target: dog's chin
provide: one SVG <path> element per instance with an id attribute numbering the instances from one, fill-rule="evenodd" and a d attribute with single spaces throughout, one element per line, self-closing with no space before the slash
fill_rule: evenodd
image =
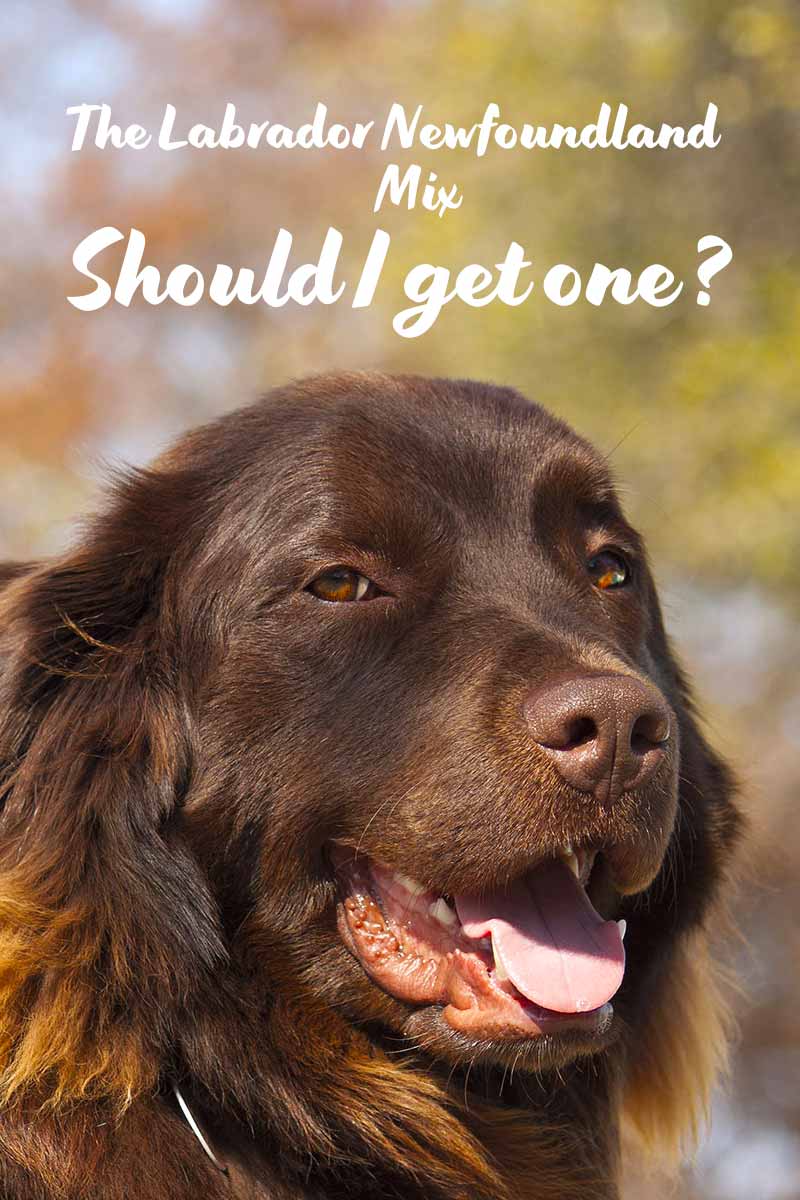
<path id="1" fill-rule="evenodd" d="M 620 1027 L 611 1003 L 607 1003 L 603 1008 L 572 1021 L 565 1019 L 539 1022 L 536 1032 L 529 1028 L 519 1031 L 512 1026 L 499 1030 L 492 1036 L 467 1036 L 454 1029 L 447 1019 L 443 1006 L 429 1005 L 413 1012 L 403 1024 L 400 1031 L 411 1052 L 417 1046 L 427 1055 L 453 1067 L 476 1067 L 501 1068 L 504 1072 L 541 1074 L 562 1069 L 578 1059 L 596 1055 L 608 1049 L 618 1037 Z"/>
<path id="2" fill-rule="evenodd" d="M 521 977 L 515 960 L 509 974 L 501 952 L 502 932 L 478 936 L 475 922 L 460 920 L 468 902 L 441 895 L 364 856 L 337 847 L 333 854 L 339 889 L 337 920 L 341 940 L 377 989 L 395 1001 L 395 1031 L 428 1054 L 452 1064 L 469 1062 L 536 1072 L 562 1067 L 576 1058 L 599 1053 L 616 1038 L 617 1026 L 611 996 L 598 991 L 599 1004 L 579 1000 L 551 1009 L 516 986 L 510 974 Z M 587 900 L 579 915 L 597 938 L 598 972 L 617 972 L 620 983 L 625 959 L 616 922 L 604 922 Z M 593 852 L 572 853 L 572 891 L 586 889 L 595 861 Z M 560 872 L 571 869 L 555 860 L 544 868 L 555 872 L 557 886 Z"/>

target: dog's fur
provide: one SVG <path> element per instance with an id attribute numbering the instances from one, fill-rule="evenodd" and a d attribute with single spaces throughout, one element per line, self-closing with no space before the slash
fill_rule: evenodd
<path id="1" fill-rule="evenodd" d="M 705 940 L 739 827 L 728 772 L 700 733 L 685 680 L 670 650 L 639 540 L 622 519 L 604 461 L 568 428 L 512 391 L 468 382 L 341 374 L 298 383 L 190 435 L 149 470 L 128 474 L 70 552 L 53 562 L 0 569 L 0 1192 L 11 1200 L 402 1197 L 406 1200 L 550 1200 L 617 1195 L 619 1129 L 626 1116 L 648 1143 L 679 1143 L 696 1132 L 725 1051 L 725 1018 Z M 630 886 L 616 902 L 628 922 L 628 964 L 609 1045 L 556 1060 L 534 1049 L 460 1043 L 443 1028 L 440 1009 L 420 1010 L 378 989 L 338 935 L 331 843 L 352 844 L 445 892 L 497 885 L 567 839 L 622 845 Z M 654 681 L 677 715 L 680 743 L 678 800 L 656 791 L 609 809 L 566 787 L 528 739 L 518 706 L 533 682 L 600 664 Z M 626 595 L 601 595 L 581 576 L 585 537 L 621 528 L 640 565 Z M 344 561 L 387 589 L 391 603 L 326 605 L 304 590 L 315 570 Z M 175 1104 L 177 1082 L 228 1174 L 211 1164 Z"/>

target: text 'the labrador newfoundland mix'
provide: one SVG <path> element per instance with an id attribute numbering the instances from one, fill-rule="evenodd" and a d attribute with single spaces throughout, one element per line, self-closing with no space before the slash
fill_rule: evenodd
<path id="1" fill-rule="evenodd" d="M 571 1200 L 617 1196 L 620 1129 L 634 1127 L 647 1144 L 678 1143 L 697 1129 L 724 1053 L 726 1022 L 705 941 L 739 827 L 728 772 L 704 740 L 666 637 L 641 541 L 623 516 L 602 457 L 566 426 L 512 390 L 470 382 L 361 374 L 311 378 L 189 435 L 148 470 L 128 474 L 70 552 L 50 563 L 4 566 L 0 599 L 0 1183 L 3 1200 Z"/>

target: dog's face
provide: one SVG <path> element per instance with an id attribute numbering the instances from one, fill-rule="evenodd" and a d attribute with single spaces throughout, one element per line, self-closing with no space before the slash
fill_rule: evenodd
<path id="1" fill-rule="evenodd" d="M 737 830 L 726 773 L 699 734 L 681 675 L 670 654 L 641 540 L 623 517 L 603 459 L 564 425 L 509 390 L 465 383 L 379 376 L 339 376 L 300 384 L 189 436 L 150 472 L 130 480 L 75 554 L 10 586 L 0 759 L 6 759 L 5 885 L 25 888 L 16 910 L 72 906 L 85 943 L 73 969 L 93 988 L 98 954 L 135 980 L 143 1014 L 127 1063 L 151 1053 L 153 1028 L 164 1029 L 165 988 L 188 1007 L 227 962 L 258 998 L 281 997 L 323 1028 L 334 1012 L 389 1047 L 405 1039 L 435 1059 L 541 1071 L 605 1049 L 650 1021 L 675 938 L 702 921 Z M 43 954 L 72 934 L 63 920 L 43 934 Z M 30 1012 L 23 974 L 5 1009 Z M 65 1064 L 77 1054 L 71 1041 L 57 1052 Z M 118 1036 L 128 1048 L 134 1024 L 129 1020 Z M 52 1032 L 45 995 L 41 1024 Z M 85 847 L 64 859 L 63 844 Z"/>
<path id="2" fill-rule="evenodd" d="M 691 828 L 694 861 L 709 860 L 699 879 L 685 878 L 676 828 L 679 774 L 688 772 L 697 746 L 681 757 L 690 719 L 667 647 L 642 543 L 622 515 L 603 459 L 565 426 L 510 392 L 460 384 L 366 378 L 304 388 L 251 418 L 216 460 L 228 474 L 202 547 L 190 559 L 180 585 L 213 608 L 225 649 L 208 669 L 197 703 L 200 764 L 183 813 L 186 829 L 242 927 L 252 960 L 276 987 L 335 1006 L 356 1022 L 413 1039 L 437 1057 L 543 1067 L 604 1048 L 632 1016 L 655 941 L 694 916 L 713 888 L 715 846 Z M 627 974 L 621 921 L 629 921 Z"/>

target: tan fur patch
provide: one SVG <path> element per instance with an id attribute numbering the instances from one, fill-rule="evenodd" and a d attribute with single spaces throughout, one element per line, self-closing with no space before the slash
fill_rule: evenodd
<path id="1" fill-rule="evenodd" d="M 76 1098 L 113 1096 L 122 1108 L 155 1081 L 156 1073 L 136 1028 L 110 1028 L 102 1034 L 90 1026 L 98 1010 L 96 997 L 103 984 L 95 969 L 101 955 L 101 938 L 87 909 L 77 904 L 56 911 L 41 904 L 10 871 L 0 878 L 0 1105 L 28 1098 L 33 1090 L 42 1088 L 53 1108 Z"/>
<path id="2" fill-rule="evenodd" d="M 683 939 L 676 948 L 665 977 L 661 982 L 628 1070 L 622 1109 L 627 1127 L 650 1154 L 672 1162 L 694 1149 L 708 1120 L 712 1090 L 717 1080 L 727 1072 L 729 1041 L 733 1031 L 733 1021 L 725 993 L 723 969 L 713 961 L 704 930 Z"/>

